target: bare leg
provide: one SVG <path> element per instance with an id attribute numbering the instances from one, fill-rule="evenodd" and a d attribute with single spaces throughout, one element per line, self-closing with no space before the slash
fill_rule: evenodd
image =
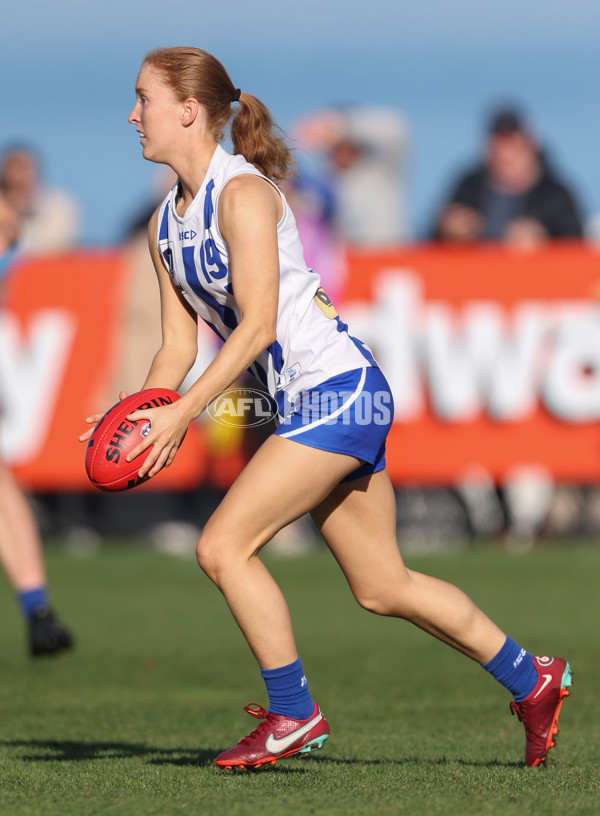
<path id="1" fill-rule="evenodd" d="M 223 593 L 234 616 L 262 669 L 277 668 L 296 661 L 297 653 L 287 604 L 277 584 L 256 555 L 277 531 L 321 502 L 343 478 L 361 464 L 360 460 L 348 456 L 321 451 L 277 436 L 271 436 L 261 446 L 229 491 L 205 527 L 197 548 L 198 562 Z"/>
<path id="2" fill-rule="evenodd" d="M 395 507 L 393 491 L 386 472 L 345 484 L 338 483 L 358 466 L 358 459 L 324 452 L 273 435 L 262 445 L 207 524 L 198 546 L 198 563 L 221 590 L 262 669 L 276 668 L 294 661 L 297 655 L 288 608 L 281 591 L 256 554 L 280 528 L 314 507 L 312 517 L 345 574 L 358 602 L 375 613 L 405 618 L 482 664 L 498 653 L 505 640 L 505 635 L 464 593 L 449 583 L 405 569 L 395 537 Z"/>
<path id="3" fill-rule="evenodd" d="M 361 605 L 375 613 L 404 618 L 482 664 L 494 657 L 502 647 L 506 636 L 462 591 L 447 582 L 406 569 L 398 548 L 395 529 L 395 504 L 393 490 L 386 472 L 381 471 L 372 476 L 337 486 L 332 492 L 311 514 L 317 526 L 343 571 L 356 598 Z"/>
<path id="4" fill-rule="evenodd" d="M 6 465 L 0 459 L 0 561 L 14 590 L 19 594 L 24 613 L 28 621 L 29 652 L 33 656 L 52 654 L 73 645 L 72 635 L 56 618 L 51 609 L 47 606 L 46 577 L 41 542 L 35 517 L 26 497 Z"/>
<path id="5" fill-rule="evenodd" d="M 46 576 L 40 539 L 36 522 L 31 508 L 25 496 L 7 466 L 0 460 L 0 561 L 13 588 L 18 592 L 37 588 L 46 584 Z"/>

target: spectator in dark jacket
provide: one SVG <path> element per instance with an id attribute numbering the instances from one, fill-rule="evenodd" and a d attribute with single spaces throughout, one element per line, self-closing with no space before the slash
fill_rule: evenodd
<path id="1" fill-rule="evenodd" d="M 548 239 L 580 238 L 584 229 L 575 196 L 556 176 L 519 111 L 507 108 L 498 110 L 490 120 L 484 161 L 459 179 L 436 221 L 433 236 L 436 240 L 455 243 L 483 241 L 502 241 L 523 246 L 536 246 Z"/>

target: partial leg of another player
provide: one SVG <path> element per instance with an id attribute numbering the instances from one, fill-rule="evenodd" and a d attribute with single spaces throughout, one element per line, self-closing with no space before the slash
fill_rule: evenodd
<path id="1" fill-rule="evenodd" d="M 47 580 L 38 528 L 31 508 L 23 492 L 5 463 L 0 460 L 0 560 L 10 583 L 17 595 L 28 626 L 29 650 L 32 656 L 51 654 L 73 646 L 72 634 L 57 620 L 49 604 Z"/>
<path id="2" fill-rule="evenodd" d="M 358 602 L 372 612 L 406 619 L 475 660 L 511 691 L 515 699 L 511 706 L 523 721 L 526 729 L 526 765 L 537 765 L 544 761 L 558 731 L 557 720 L 571 681 L 569 664 L 561 658 L 533 657 L 508 637 L 460 590 L 447 582 L 407 569 L 404 565 L 397 544 L 395 529 L 395 503 L 393 490 L 385 470 L 371 476 L 339 485 L 312 513 L 313 519 L 343 571 Z"/>

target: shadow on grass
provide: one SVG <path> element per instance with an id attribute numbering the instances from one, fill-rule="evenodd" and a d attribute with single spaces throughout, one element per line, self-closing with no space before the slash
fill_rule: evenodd
<path id="1" fill-rule="evenodd" d="M 0 746 L 30 749 L 15 759 L 25 762 L 71 762 L 136 758 L 141 758 L 151 765 L 169 765 L 181 767 L 208 767 L 215 768 L 214 758 L 226 748 L 207 749 L 162 748 L 138 743 L 110 742 L 89 742 L 70 740 L 0 740 Z M 291 766 L 270 768 L 280 773 L 304 773 L 306 769 L 299 764 L 295 767 Z"/>
<path id="2" fill-rule="evenodd" d="M 22 761 L 31 762 L 57 761 L 70 762 L 93 760 L 137 758 L 145 758 L 149 764 L 159 765 L 192 766 L 213 766 L 214 759 L 223 749 L 201 749 L 163 748 L 137 743 L 113 742 L 89 742 L 70 740 L 0 740 L 0 745 L 31 750 L 19 757 Z M 380 766 L 391 765 L 425 765 L 440 766 L 453 764 L 468 767 L 493 768 L 521 768 L 524 763 L 516 762 L 486 761 L 444 757 L 434 758 L 426 758 L 415 756 L 408 756 L 391 759 L 370 759 L 330 757 L 311 753 L 309 757 L 292 757 L 303 762 L 310 761 L 332 765 Z M 275 770 L 294 773 L 305 770 L 300 765 L 296 767 L 287 765 L 282 768 L 278 764 Z"/>
<path id="3" fill-rule="evenodd" d="M 220 750 L 199 749 L 195 750 L 179 748 L 161 748 L 138 743 L 112 742 L 89 742 L 70 740 L 0 740 L 0 745 L 29 749 L 27 753 L 20 756 L 20 760 L 33 762 L 56 761 L 70 762 L 75 761 L 135 758 L 147 758 L 149 762 L 158 764 L 191 765 L 210 765 Z"/>
<path id="4" fill-rule="evenodd" d="M 460 758 L 407 756 L 402 757 L 370 760 L 355 758 L 350 759 L 345 758 L 318 756 L 311 756 L 312 761 L 330 764 L 366 766 L 405 765 L 429 765 L 433 766 L 454 765 L 477 768 L 523 768 L 525 763 L 517 761 L 507 761 L 493 760 L 489 761 L 475 760 L 465 760 Z"/>

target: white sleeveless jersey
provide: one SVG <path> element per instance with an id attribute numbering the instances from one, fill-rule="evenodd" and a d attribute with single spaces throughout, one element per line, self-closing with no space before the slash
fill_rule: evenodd
<path id="1" fill-rule="evenodd" d="M 377 364 L 368 347 L 349 335 L 347 327 L 340 319 L 324 291 L 320 287 L 320 276 L 306 266 L 294 216 L 283 194 L 278 190 L 283 202 L 284 214 L 277 226 L 280 272 L 279 299 L 275 341 L 254 361 L 249 370 L 265 387 L 276 401 L 280 416 L 287 415 L 301 393 L 340 373 Z M 182 218 L 176 212 L 177 183 L 160 206 L 158 224 L 158 247 L 171 278 L 185 299 L 222 340 L 226 339 L 240 322 L 240 315 L 232 289 L 228 247 L 219 230 L 218 217 L 219 194 L 230 179 L 243 173 L 266 178 L 240 155 L 233 156 L 217 146 L 201 188 Z"/>

